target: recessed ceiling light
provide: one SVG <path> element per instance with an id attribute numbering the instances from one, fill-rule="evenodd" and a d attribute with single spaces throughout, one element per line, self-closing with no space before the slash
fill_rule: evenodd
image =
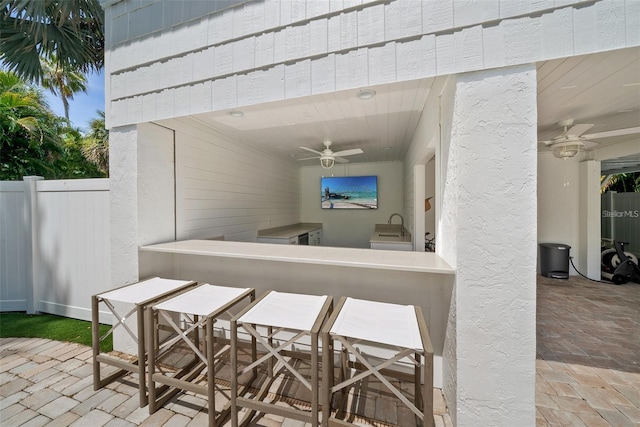
<path id="1" fill-rule="evenodd" d="M 637 83 L 633 83 L 623 84 L 623 87 L 638 86 L 640 86 L 640 82 L 635 82 Z"/>
<path id="2" fill-rule="evenodd" d="M 629 109 L 625 109 L 623 110 L 618 110 L 618 113 L 625 113 L 632 112 L 635 110 Z"/>
<path id="3" fill-rule="evenodd" d="M 565 86 L 560 88 L 561 90 L 570 89 L 576 88 L 579 86 L 575 85 L 571 85 L 569 86 Z"/>
<path id="4" fill-rule="evenodd" d="M 228 115 L 232 116 L 237 118 L 245 116 L 243 115 L 245 114 L 241 111 L 236 110 L 232 110 L 228 112 Z"/>
<path id="5" fill-rule="evenodd" d="M 362 100 L 366 100 L 371 99 L 376 95 L 376 91 L 372 89 L 363 89 L 358 92 L 357 97 Z"/>
<path id="6" fill-rule="evenodd" d="M 385 146 L 381 148 L 384 150 L 389 150 L 392 148 L 388 146 Z"/>

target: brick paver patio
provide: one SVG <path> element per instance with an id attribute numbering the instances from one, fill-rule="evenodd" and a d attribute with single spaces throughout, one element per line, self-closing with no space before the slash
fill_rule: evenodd
<path id="1" fill-rule="evenodd" d="M 562 280 L 539 278 L 538 283 L 536 413 L 538 426 L 640 426 L 640 284 L 619 286 L 594 283 L 581 278 Z M 180 395 L 150 417 L 147 407 L 139 408 L 136 383 L 130 375 L 98 391 L 92 389 L 91 349 L 85 346 L 42 339 L 0 338 L 0 422 L 1 426 L 162 426 L 201 426 L 207 423 L 206 400 L 192 394 Z M 376 384 L 366 384 L 373 392 L 363 401 L 352 401 L 349 405 L 355 413 L 352 421 L 357 425 L 415 425 L 413 417 L 407 417 L 396 403 L 383 393 L 375 394 Z M 435 426 L 439 427 L 452 426 L 441 391 L 434 389 Z M 305 426 L 302 422 L 267 415 L 254 421 L 253 426 L 280 427 Z"/>
<path id="2" fill-rule="evenodd" d="M 640 284 L 630 283 L 621 286 L 594 282 L 578 277 L 568 280 L 557 280 L 539 277 L 537 296 L 537 371 L 536 390 L 537 426 L 611 426 L 615 427 L 640 426 Z"/>

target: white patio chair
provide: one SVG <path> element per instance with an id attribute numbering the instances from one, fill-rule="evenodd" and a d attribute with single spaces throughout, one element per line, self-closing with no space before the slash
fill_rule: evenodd
<path id="1" fill-rule="evenodd" d="M 231 401 L 231 418 L 233 427 L 239 426 L 238 411 L 241 406 L 250 409 L 242 424 L 250 421 L 256 410 L 265 413 L 269 413 L 318 425 L 318 379 L 319 375 L 318 360 L 318 334 L 332 307 L 332 296 L 315 296 L 271 291 L 264 296 L 233 319 L 231 325 L 232 396 Z M 311 392 L 311 412 L 263 401 L 273 381 L 277 376 L 273 374 L 283 372 L 288 371 L 305 387 Z M 268 353 L 258 359 L 253 358 L 249 365 L 238 371 L 238 329 L 247 331 Z M 258 392 L 252 396 L 238 391 L 238 378 L 251 370 L 256 371 L 258 366 L 267 363 L 267 376 Z M 310 380 L 291 364 L 291 358 L 301 359 L 310 357 Z M 294 345 L 309 346 L 309 342 L 302 342 L 303 337 L 310 337 L 310 355 L 295 350 Z"/>
<path id="2" fill-rule="evenodd" d="M 342 421 L 330 417 L 332 398 L 334 394 L 367 377 L 373 375 L 383 384 L 407 407 L 412 411 L 425 427 L 433 427 L 433 352 L 427 327 L 419 307 L 376 302 L 343 297 L 335 308 L 331 317 L 322 330 L 323 360 L 323 372 L 322 403 L 323 411 L 322 426 L 328 427 L 330 420 L 342 426 Z M 414 382 L 414 402 L 412 402 L 386 378 L 388 376 L 410 379 Z M 334 379 L 334 356 L 333 351 L 336 340 L 342 348 L 342 370 L 337 384 L 332 384 Z M 413 377 L 396 369 L 388 369 L 397 362 L 407 362 L 415 367 Z M 346 373 L 351 370 L 361 372 L 350 377 Z M 366 351 L 375 352 L 375 357 L 366 357 Z M 376 364 L 371 361 L 375 358 Z"/>
<path id="3" fill-rule="evenodd" d="M 147 405 L 146 379 L 145 370 L 147 351 L 145 341 L 144 312 L 149 305 L 174 295 L 197 285 L 197 282 L 159 278 L 155 277 L 150 279 L 98 294 L 92 296 L 92 336 L 93 358 L 93 376 L 94 390 L 98 390 L 128 372 L 138 373 L 138 379 L 140 407 Z M 105 354 L 101 354 L 100 342 L 107 338 L 117 327 L 122 327 L 137 344 L 138 350 L 137 359 L 132 362 Z M 99 306 L 102 302 L 114 316 L 114 324 L 106 334 L 100 337 L 99 326 Z M 119 370 L 105 378 L 101 378 L 101 363 L 119 368 Z M 117 303 L 124 303 L 129 305 L 130 310 L 122 316 L 116 309 Z M 137 327 L 135 331 L 126 323 L 127 319 L 136 312 L 137 322 Z"/>
<path id="4" fill-rule="evenodd" d="M 206 396 L 208 401 L 209 426 L 222 425 L 229 413 L 230 401 L 221 412 L 220 417 L 216 420 L 216 391 L 223 391 L 215 384 L 215 376 L 223 365 L 218 362 L 229 353 L 229 344 L 216 348 L 216 338 L 214 334 L 214 323 L 224 317 L 231 319 L 231 309 L 244 301 L 248 303 L 255 300 L 255 290 L 251 288 L 237 288 L 203 284 L 189 291 L 150 307 L 147 313 L 147 325 L 149 335 L 154 337 L 154 342 L 149 350 L 148 373 L 149 389 L 149 413 L 153 413 L 179 391 L 189 391 Z M 166 356 L 171 357 L 172 350 L 178 345 L 185 343 L 193 353 L 191 361 L 180 369 L 174 372 L 163 368 L 159 362 Z M 198 384 L 195 380 L 205 368 L 207 377 L 206 385 Z M 160 329 L 171 331 L 172 335 L 161 343 L 159 339 Z M 204 327 L 204 343 L 201 347 L 200 332 Z M 168 328 L 161 328 L 161 320 Z M 156 389 L 156 383 L 164 385 Z"/>

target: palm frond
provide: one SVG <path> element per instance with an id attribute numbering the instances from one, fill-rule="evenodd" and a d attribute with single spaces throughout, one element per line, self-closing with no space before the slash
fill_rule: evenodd
<path id="1" fill-rule="evenodd" d="M 0 58 L 8 69 L 21 77 L 38 83 L 44 75 L 39 57 L 49 57 L 54 53 L 57 58 L 57 63 L 62 68 L 87 72 L 101 69 L 104 63 L 104 15 L 98 0 L 67 0 L 63 1 L 53 0 L 0 0 Z"/>

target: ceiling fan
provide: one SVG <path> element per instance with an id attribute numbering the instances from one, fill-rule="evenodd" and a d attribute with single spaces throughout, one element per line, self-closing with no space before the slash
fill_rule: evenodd
<path id="1" fill-rule="evenodd" d="M 585 143 L 592 145 L 599 143 L 593 139 L 599 138 L 603 138 L 640 133 L 640 127 L 629 128 L 590 134 L 585 134 L 594 124 L 574 124 L 574 119 L 567 119 L 556 123 L 560 126 L 564 128 L 563 132 L 550 140 L 543 141 L 539 141 L 539 143 L 551 148 L 554 155 L 559 158 L 566 159 L 575 156 L 585 145 Z"/>
<path id="2" fill-rule="evenodd" d="M 311 152 L 320 155 L 318 156 L 299 159 L 298 160 L 320 159 L 320 163 L 323 168 L 328 169 L 333 168 L 334 162 L 343 163 L 347 163 L 350 161 L 342 157 L 365 153 L 360 149 L 351 149 L 334 152 L 330 149 L 332 142 L 330 141 L 325 141 L 324 144 L 326 148 L 321 152 L 315 150 L 307 147 L 300 147 L 300 148 Z"/>

